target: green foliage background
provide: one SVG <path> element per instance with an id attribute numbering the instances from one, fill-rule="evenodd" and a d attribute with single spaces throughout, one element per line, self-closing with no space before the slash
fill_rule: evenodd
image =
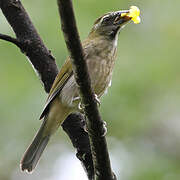
<path id="1" fill-rule="evenodd" d="M 114 72 L 112 84 L 107 95 L 103 97 L 100 109 L 102 114 L 103 120 L 107 121 L 108 132 L 107 136 L 114 169 L 119 179 L 126 180 L 180 180 L 180 78 L 180 49 L 179 45 L 180 35 L 180 25 L 178 15 L 180 1 L 158 0 L 145 1 L 139 0 L 115 0 L 111 1 L 107 0 L 80 0 L 74 2 L 74 6 L 79 30 L 82 40 L 86 37 L 92 26 L 96 18 L 109 11 L 112 11 L 129 8 L 132 4 L 138 6 L 141 10 L 141 17 L 142 21 L 140 25 L 129 24 L 122 30 L 119 37 L 118 49 L 118 56 Z M 70 142 L 61 128 L 50 143 L 33 175 L 28 175 L 19 171 L 19 161 L 24 151 L 41 123 L 38 119 L 44 104 L 47 95 L 46 95 L 38 78 L 25 56 L 13 45 L 7 42 L 0 40 L 0 180 L 33 179 L 42 179 L 51 180 L 54 173 L 54 165 L 57 159 L 67 152 L 75 154 Z M 21 0 L 24 5 L 40 35 L 55 57 L 59 68 L 67 57 L 67 52 L 60 26 L 57 8 L 56 1 L 40 0 Z M 0 12 L 0 33 L 8 34 L 14 36 L 11 28 Z"/>

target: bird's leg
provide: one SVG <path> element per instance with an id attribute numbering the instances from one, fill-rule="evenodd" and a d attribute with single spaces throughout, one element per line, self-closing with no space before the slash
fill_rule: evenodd
<path id="1" fill-rule="evenodd" d="M 84 114 L 84 106 L 81 102 L 81 98 L 80 97 L 76 97 L 73 99 L 73 103 L 78 103 L 77 106 L 78 104 L 77 108 L 78 106 L 78 111 L 83 114 Z M 105 121 L 102 121 L 102 127 L 101 132 L 102 136 L 101 134 L 102 137 L 106 135 L 107 132 L 106 123 Z M 99 107 L 101 104 L 99 98 L 98 98 L 97 94 L 94 94 L 95 100 Z M 83 128 L 85 132 L 89 133 L 88 132 L 88 131 L 86 123 L 85 123 Z M 85 117 L 86 119 L 86 116 Z"/>
<path id="2" fill-rule="evenodd" d="M 84 105 L 82 105 L 81 100 L 81 98 L 80 97 L 76 97 L 73 99 L 73 103 L 77 103 L 78 101 L 78 108 L 79 112 L 84 113 Z M 100 101 L 97 95 L 95 94 L 94 93 L 95 99 L 95 100 L 99 107 L 101 105 Z"/>

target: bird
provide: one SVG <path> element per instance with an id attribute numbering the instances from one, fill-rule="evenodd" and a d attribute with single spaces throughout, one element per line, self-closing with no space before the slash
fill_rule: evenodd
<path id="1" fill-rule="evenodd" d="M 91 80 L 91 86 L 96 96 L 98 101 L 101 96 L 106 92 L 111 83 L 113 69 L 117 53 L 117 49 L 118 37 L 120 31 L 131 19 L 135 23 L 139 23 L 139 10 L 136 6 L 132 6 L 129 10 L 125 10 L 119 11 L 109 12 L 98 18 L 95 22 L 88 36 L 82 43 L 83 50 L 84 54 L 84 58 L 87 64 L 88 70 L 89 75 Z M 21 170 L 29 172 L 33 171 L 37 164 L 47 144 L 51 137 L 57 130 L 62 123 L 67 117 L 70 113 L 81 111 L 81 99 L 79 93 L 78 87 L 76 83 L 72 68 L 71 59 L 68 57 L 57 76 L 52 86 L 50 91 L 44 108 L 42 113 L 40 117 L 43 121 L 39 130 L 35 136 L 32 142 L 25 152 L 20 163 Z"/>

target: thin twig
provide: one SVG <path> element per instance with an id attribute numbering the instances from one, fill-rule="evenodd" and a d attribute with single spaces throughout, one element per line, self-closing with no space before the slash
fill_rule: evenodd
<path id="1" fill-rule="evenodd" d="M 90 78 L 89 77 L 86 63 L 84 59 L 82 46 L 80 40 L 77 29 L 73 10 L 72 1 L 70 0 L 57 0 L 59 9 L 59 13 L 61 18 L 61 25 L 64 35 L 66 43 L 71 59 L 73 65 L 73 69 L 75 76 L 76 81 L 79 87 L 80 93 L 83 103 L 85 106 L 84 110 L 87 117 L 87 127 L 90 140 L 91 150 L 93 159 L 94 171 L 94 180 L 111 180 L 115 179 L 114 174 L 112 173 L 109 156 L 105 137 L 102 136 L 103 128 L 103 121 L 102 121 L 98 110 L 96 101 L 93 92 L 91 88 Z"/>
<path id="2" fill-rule="evenodd" d="M 22 44 L 19 40 L 8 35 L 5 35 L 0 33 L 0 39 L 10 42 L 14 44 L 20 48 L 22 48 Z"/>

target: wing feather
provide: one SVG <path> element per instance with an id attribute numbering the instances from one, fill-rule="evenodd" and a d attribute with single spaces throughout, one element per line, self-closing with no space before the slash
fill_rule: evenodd
<path id="1" fill-rule="evenodd" d="M 52 101 L 56 96 L 61 91 L 65 84 L 72 75 L 73 73 L 72 69 L 72 65 L 69 59 L 64 63 L 64 64 L 61 69 L 57 76 L 56 77 L 54 82 L 52 86 L 45 105 L 41 115 L 40 118 L 41 119 L 45 116 L 48 111 L 49 107 L 49 106 Z"/>

